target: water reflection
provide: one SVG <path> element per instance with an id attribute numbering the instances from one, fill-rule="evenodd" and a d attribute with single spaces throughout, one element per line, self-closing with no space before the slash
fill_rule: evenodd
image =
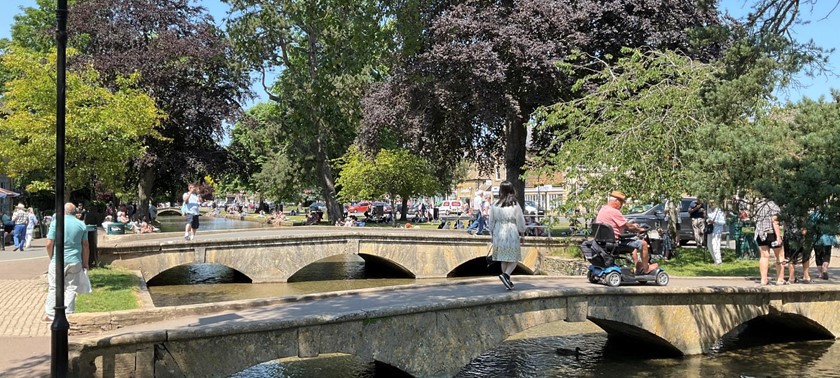
<path id="1" fill-rule="evenodd" d="M 200 220 L 199 235 L 201 231 L 238 229 L 253 228 L 274 227 L 268 224 L 257 222 L 247 221 L 218 217 L 201 216 Z M 159 228 L 164 232 L 169 232 L 184 231 L 185 223 L 185 217 L 174 215 L 162 215 L 155 218 L 160 224 Z"/>

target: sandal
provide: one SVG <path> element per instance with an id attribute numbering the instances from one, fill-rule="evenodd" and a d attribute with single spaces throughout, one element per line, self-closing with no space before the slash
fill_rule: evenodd
<path id="1" fill-rule="evenodd" d="M 811 282 L 811 280 L 809 279 L 803 279 L 799 281 L 802 284 L 810 284 Z"/>
<path id="2" fill-rule="evenodd" d="M 790 282 L 786 280 L 782 281 L 778 281 L 777 280 L 776 285 L 782 286 L 780 285 L 790 285 Z"/>

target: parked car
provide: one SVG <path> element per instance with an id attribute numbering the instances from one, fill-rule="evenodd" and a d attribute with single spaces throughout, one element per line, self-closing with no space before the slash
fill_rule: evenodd
<path id="1" fill-rule="evenodd" d="M 387 215 L 392 213 L 393 207 L 389 204 L 391 203 L 383 202 L 374 202 L 371 206 L 371 215 L 374 215 L 378 210 L 375 209 L 382 207 L 382 215 Z"/>
<path id="2" fill-rule="evenodd" d="M 313 203 L 309 205 L 309 211 L 312 212 L 317 212 L 326 213 L 326 204 L 323 202 L 313 202 Z"/>
<path id="3" fill-rule="evenodd" d="M 462 208 L 462 202 L 459 200 L 445 200 L 440 202 L 437 207 L 440 215 L 447 215 L 454 214 L 461 215 L 463 211 Z"/>
<path id="4" fill-rule="evenodd" d="M 545 210 L 534 201 L 525 201 L 525 215 L 537 215 L 541 216 L 545 215 Z"/>
<path id="5" fill-rule="evenodd" d="M 664 228 L 665 210 L 665 204 L 661 203 L 642 212 L 628 214 L 624 217 L 629 221 L 639 224 L 645 224 L 653 228 Z M 694 240 L 691 220 L 688 211 L 689 206 L 697 197 L 682 197 L 678 209 L 679 224 L 680 244 L 683 245 L 690 241 Z"/>
<path id="6" fill-rule="evenodd" d="M 347 208 L 348 214 L 360 213 L 364 213 L 367 212 L 371 205 L 372 204 L 368 201 L 362 201 L 351 205 Z"/>

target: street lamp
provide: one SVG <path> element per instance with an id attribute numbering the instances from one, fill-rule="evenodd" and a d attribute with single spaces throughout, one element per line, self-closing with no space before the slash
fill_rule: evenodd
<path id="1" fill-rule="evenodd" d="M 64 233 L 65 229 L 64 214 L 65 154 L 65 146 L 66 58 L 67 33 L 66 26 L 68 13 L 67 0 L 57 0 L 56 16 L 57 26 L 56 36 L 57 46 L 57 66 L 56 87 L 57 91 L 56 126 L 56 185 L 55 189 L 56 225 L 54 245 L 56 298 L 55 305 L 55 314 L 51 328 L 51 377 L 66 377 L 68 372 L 68 338 L 69 324 L 66 318 L 64 300 L 64 269 L 65 265 L 64 254 Z"/>

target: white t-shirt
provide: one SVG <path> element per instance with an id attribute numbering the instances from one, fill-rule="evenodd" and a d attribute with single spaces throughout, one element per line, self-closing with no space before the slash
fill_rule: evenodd
<path id="1" fill-rule="evenodd" d="M 190 192 L 186 192 L 182 197 L 188 197 L 184 204 L 182 209 L 185 214 L 189 214 L 198 215 L 199 213 L 199 199 L 198 195 Z"/>

